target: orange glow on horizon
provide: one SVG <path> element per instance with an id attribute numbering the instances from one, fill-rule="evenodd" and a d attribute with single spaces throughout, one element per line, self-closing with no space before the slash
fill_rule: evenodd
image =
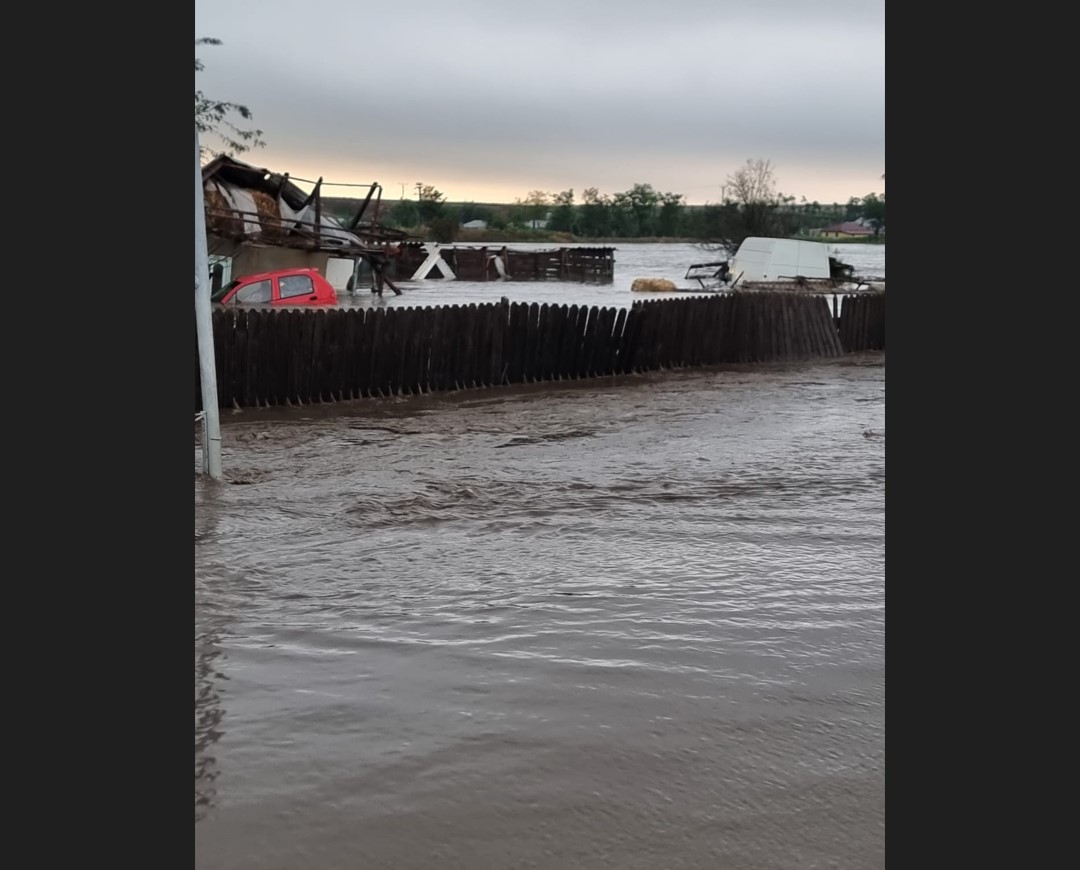
<path id="1" fill-rule="evenodd" d="M 323 163 L 310 155 L 291 154 L 267 148 L 237 156 L 239 160 L 282 173 L 287 172 L 300 186 L 309 188 L 319 177 L 323 177 L 323 195 L 334 197 L 364 198 L 370 184 L 375 181 L 382 185 L 382 201 L 387 202 L 417 198 L 417 183 L 431 184 L 445 196 L 448 202 L 474 202 L 480 204 L 511 204 L 526 197 L 533 190 L 543 190 L 552 194 L 569 188 L 574 190 L 576 202 L 580 203 L 582 190 L 594 186 L 607 195 L 630 189 L 636 182 L 650 183 L 659 191 L 669 190 L 683 194 L 687 205 L 698 205 L 720 201 L 722 180 L 737 166 L 721 170 L 701 169 L 706 181 L 681 188 L 676 184 L 635 177 L 618 186 L 606 187 L 594 181 L 579 184 L 572 177 L 564 181 L 524 177 L 518 179 L 482 178 L 435 169 L 429 171 L 396 165 L 363 164 L 359 161 L 340 164 Z M 846 203 L 850 197 L 884 192 L 882 171 L 843 170 L 824 173 L 820 167 L 780 165 L 776 168 L 778 190 L 801 201 L 829 203 Z"/>

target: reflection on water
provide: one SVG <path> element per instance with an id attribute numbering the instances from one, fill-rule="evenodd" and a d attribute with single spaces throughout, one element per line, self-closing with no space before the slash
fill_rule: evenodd
<path id="1" fill-rule="evenodd" d="M 221 736 L 224 715 L 220 685 L 226 678 L 222 671 L 222 634 L 227 624 L 227 618 L 215 601 L 215 587 L 221 583 L 220 579 L 209 585 L 200 582 L 197 571 L 195 596 L 195 820 L 205 817 L 207 811 L 213 804 L 216 793 L 214 783 L 219 773 L 213 747 Z M 196 543 L 216 532 L 220 507 L 212 487 L 200 501 L 196 516 Z"/>
<path id="2" fill-rule="evenodd" d="M 213 802 L 215 795 L 214 783 L 218 773 L 212 745 L 220 738 L 224 713 L 217 683 L 223 678 L 215 667 L 215 660 L 221 655 L 220 638 L 200 631 L 196 624 L 195 647 L 195 819 L 200 819 Z"/>

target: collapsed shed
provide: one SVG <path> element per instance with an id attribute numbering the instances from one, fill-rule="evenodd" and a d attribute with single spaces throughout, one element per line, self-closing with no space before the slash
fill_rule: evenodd
<path id="1" fill-rule="evenodd" d="M 250 274 L 284 268 L 315 267 L 339 289 L 351 288 L 361 263 L 367 263 L 380 288 L 384 281 L 397 290 L 384 276 L 388 247 L 409 237 L 405 232 L 378 223 L 382 188 L 377 182 L 366 186 L 368 190 L 355 215 L 345 222 L 325 212 L 322 193 L 323 179 L 318 179 L 310 191 L 303 190 L 287 173 L 279 174 L 221 154 L 202 167 L 209 255 L 231 261 L 231 274 Z"/>

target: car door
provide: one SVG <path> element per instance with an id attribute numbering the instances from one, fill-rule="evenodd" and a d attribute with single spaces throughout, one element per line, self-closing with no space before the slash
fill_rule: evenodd
<path id="1" fill-rule="evenodd" d="M 257 281 L 239 285 L 237 289 L 224 300 L 225 304 L 242 305 L 250 305 L 270 303 L 273 296 L 272 282 L 269 278 Z"/>
<path id="2" fill-rule="evenodd" d="M 292 275 L 280 276 L 274 281 L 277 286 L 277 292 L 275 300 L 275 304 L 287 306 L 292 305 L 302 305 L 317 301 L 318 297 L 311 275 L 301 273 Z"/>

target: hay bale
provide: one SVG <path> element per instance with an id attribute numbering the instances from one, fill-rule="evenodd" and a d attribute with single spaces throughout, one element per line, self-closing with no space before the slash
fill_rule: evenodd
<path id="1" fill-rule="evenodd" d="M 235 238 L 242 237 L 244 233 L 244 223 L 236 214 L 228 199 L 224 196 L 213 182 L 208 182 L 204 188 L 204 195 L 206 215 L 207 231 L 212 234 L 225 238 Z"/>
<path id="2" fill-rule="evenodd" d="M 631 292 L 672 292 L 678 289 L 674 283 L 668 279 L 656 278 L 638 278 L 633 281 L 631 288 Z"/>
<path id="3" fill-rule="evenodd" d="M 261 240 L 265 242 L 279 242 L 284 238 L 285 232 L 282 226 L 279 204 L 276 199 L 267 193 L 257 190 L 249 190 L 248 192 L 254 201 L 258 215 L 258 220 L 262 228 Z"/>

